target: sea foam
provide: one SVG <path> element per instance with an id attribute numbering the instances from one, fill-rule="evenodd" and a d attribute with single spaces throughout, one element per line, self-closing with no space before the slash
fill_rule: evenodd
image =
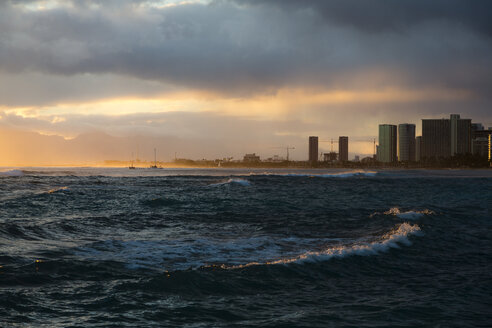
<path id="1" fill-rule="evenodd" d="M 226 180 L 216 183 L 210 184 L 210 186 L 218 186 L 235 184 L 243 186 L 250 186 L 251 184 L 248 180 L 244 179 L 236 178 L 228 178 L 230 179 Z"/>
<path id="2" fill-rule="evenodd" d="M 324 261 L 339 257 L 341 258 L 354 255 L 364 256 L 375 255 L 385 252 L 392 248 L 399 248 L 399 243 L 410 247 L 411 243 L 407 236 L 411 235 L 422 235 L 419 225 L 412 225 L 408 223 L 402 223 L 393 230 L 383 236 L 380 240 L 369 243 L 364 243 L 347 246 L 342 246 L 330 247 L 321 251 L 310 251 L 294 257 L 280 259 L 271 261 L 261 262 L 251 262 L 246 264 L 229 266 L 225 264 L 218 266 L 214 265 L 209 267 L 218 267 L 224 269 L 239 269 L 252 266 L 267 265 L 275 265 L 295 263 L 316 262 Z"/>
<path id="3" fill-rule="evenodd" d="M 380 214 L 395 216 L 402 219 L 410 219 L 408 220 L 417 219 L 422 217 L 425 215 L 430 215 L 434 214 L 434 212 L 430 210 L 426 209 L 418 211 L 419 210 L 404 211 L 403 213 L 398 207 L 394 207 L 382 213 L 378 212 L 373 213 L 370 217 L 372 217 L 376 215 L 382 215 Z"/>
<path id="4" fill-rule="evenodd" d="M 172 271 L 213 268 L 226 269 L 239 269 L 252 266 L 271 265 L 283 265 L 293 263 L 300 263 L 326 261 L 336 257 L 341 258 L 356 255 L 363 256 L 376 255 L 387 251 L 392 248 L 398 248 L 402 245 L 411 245 L 408 236 L 421 234 L 420 226 L 407 223 L 398 224 L 393 230 L 380 236 L 371 242 L 357 241 L 348 242 L 341 239 L 320 239 L 289 237 L 280 239 L 270 236 L 260 236 L 248 238 L 214 239 L 203 238 L 195 239 L 135 240 L 105 240 L 74 248 L 75 255 L 89 260 L 114 260 L 123 262 L 128 269 L 164 269 Z M 327 242 L 332 243 L 336 240 L 340 244 L 329 246 L 320 246 Z"/>
<path id="5" fill-rule="evenodd" d="M 46 193 L 51 194 L 59 192 L 66 191 L 68 190 L 68 187 L 64 186 L 63 187 L 59 187 L 50 189 L 50 190 Z"/>
<path id="6" fill-rule="evenodd" d="M 11 170 L 0 172 L 0 176 L 23 176 L 24 174 L 25 173 L 21 170 L 13 169 L 15 170 Z"/>

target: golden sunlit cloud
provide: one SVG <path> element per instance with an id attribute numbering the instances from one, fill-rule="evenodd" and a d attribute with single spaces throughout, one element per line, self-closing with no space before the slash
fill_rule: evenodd
<path id="1" fill-rule="evenodd" d="M 456 101 L 469 99 L 474 96 L 471 92 L 464 90 L 431 89 L 417 90 L 394 89 L 372 90 L 338 90 L 322 91 L 298 89 L 282 89 L 273 94 L 261 95 L 248 98 L 226 98 L 210 92 L 180 92 L 166 95 L 160 98 L 122 98 L 108 99 L 92 102 L 59 104 L 51 106 L 33 107 L 4 107 L 3 111 L 23 117 L 57 116 L 51 123 L 61 122 L 64 115 L 99 115 L 116 116 L 143 113 L 186 112 L 217 112 L 226 115 L 245 117 L 253 117 L 257 119 L 271 119 L 282 120 L 285 115 L 300 108 L 316 106 L 347 105 L 354 105 L 396 103 L 407 103 L 429 101 Z"/>

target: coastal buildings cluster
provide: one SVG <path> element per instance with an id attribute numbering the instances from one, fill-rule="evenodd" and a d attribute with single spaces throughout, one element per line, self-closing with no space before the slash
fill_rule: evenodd
<path id="1" fill-rule="evenodd" d="M 396 125 L 390 124 L 379 124 L 378 143 L 375 147 L 375 153 L 372 158 L 366 158 L 362 160 L 389 164 L 398 163 L 425 162 L 429 163 L 451 159 L 460 156 L 475 156 L 479 158 L 486 158 L 491 162 L 492 127 L 485 129 L 482 123 L 472 123 L 471 119 L 463 118 L 458 114 L 451 114 L 449 119 L 445 118 L 439 119 L 422 119 L 422 136 L 416 136 L 416 124 L 404 123 Z M 338 153 L 331 152 L 322 157 L 323 161 L 333 161 L 344 162 L 348 161 L 348 136 L 340 136 L 338 143 L 339 148 Z M 318 154 L 318 148 L 319 140 L 317 136 L 310 136 L 308 157 L 311 164 L 316 164 L 321 158 Z"/>
<path id="2" fill-rule="evenodd" d="M 174 161 L 169 163 L 157 161 L 155 148 L 153 162 L 143 162 L 138 159 L 134 163 L 140 167 L 172 167 L 176 165 L 212 167 L 241 167 L 246 166 L 257 167 L 379 167 L 389 166 L 412 167 L 492 167 L 492 121 L 487 129 L 480 123 L 474 123 L 468 118 L 463 118 L 458 114 L 451 114 L 449 118 L 433 119 L 422 119 L 421 126 L 421 135 L 416 136 L 416 125 L 411 123 L 391 124 L 378 124 L 378 142 L 373 138 L 373 154 L 364 158 L 352 152 L 349 159 L 349 136 L 339 136 L 337 140 L 323 140 L 316 136 L 308 136 L 308 158 L 303 160 L 289 161 L 289 151 L 296 148 L 290 146 L 276 147 L 271 147 L 285 150 L 286 157 L 275 155 L 269 158 L 262 159 L 255 153 L 246 153 L 242 159 L 226 158 L 211 160 L 204 159 L 198 160 L 179 158 L 175 155 Z M 331 148 L 329 152 L 319 151 L 327 147 L 319 147 L 320 143 L 331 143 Z M 106 161 L 104 165 L 122 165 L 117 161 Z M 129 168 L 135 168 L 133 159 Z"/>

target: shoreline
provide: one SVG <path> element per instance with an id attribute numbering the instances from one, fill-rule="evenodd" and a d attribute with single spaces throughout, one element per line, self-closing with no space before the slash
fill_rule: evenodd
<path id="1" fill-rule="evenodd" d="M 135 170 L 151 170 L 174 169 L 215 169 L 219 170 L 236 169 L 284 169 L 307 170 L 325 170 L 329 169 L 350 170 L 382 170 L 387 171 L 410 170 L 492 170 L 492 167 L 434 167 L 430 166 L 424 167 L 390 166 L 308 166 L 292 165 L 286 166 L 254 165 L 256 166 L 246 165 L 222 166 L 192 165 L 194 166 L 176 165 L 158 165 L 158 168 L 151 168 L 148 166 L 135 166 Z M 0 166 L 0 170 L 13 170 L 17 169 L 21 170 L 32 169 L 46 169 L 50 168 L 57 169 L 71 168 L 94 169 L 128 169 L 129 166 L 97 165 L 57 165 L 23 166 L 19 165 L 7 166 Z"/>

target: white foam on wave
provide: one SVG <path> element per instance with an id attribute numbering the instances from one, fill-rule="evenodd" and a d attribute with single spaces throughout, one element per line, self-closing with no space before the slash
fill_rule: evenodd
<path id="1" fill-rule="evenodd" d="M 410 247 L 411 243 L 407 236 L 411 235 L 421 235 L 421 228 L 417 225 L 412 225 L 408 223 L 402 223 L 392 231 L 384 235 L 381 240 L 370 243 L 361 244 L 357 244 L 349 246 L 343 246 L 331 247 L 321 251 L 312 252 L 312 251 L 293 257 L 264 262 L 251 262 L 246 264 L 230 266 L 225 265 L 217 266 L 223 269 L 239 269 L 252 266 L 267 265 L 277 265 L 294 263 L 313 262 L 319 262 L 328 260 L 332 258 L 340 257 L 344 257 L 356 255 L 363 256 L 376 255 L 387 251 L 392 248 L 400 248 L 399 243 Z"/>
<path id="2" fill-rule="evenodd" d="M 420 218 L 426 215 L 430 215 L 434 214 L 434 212 L 430 210 L 426 209 L 422 210 L 416 210 L 406 211 L 402 212 L 398 207 L 394 207 L 389 209 L 389 210 L 382 213 L 378 212 L 373 213 L 370 217 L 374 217 L 373 216 L 382 214 L 395 216 L 402 219 L 412 220 Z"/>
<path id="3" fill-rule="evenodd" d="M 371 177 L 376 176 L 377 172 L 365 171 L 355 171 L 351 172 L 347 172 L 331 174 L 323 174 L 319 176 L 321 177 L 334 178 L 344 178 L 362 176 Z"/>
<path id="4" fill-rule="evenodd" d="M 271 238 L 264 236 L 260 237 L 244 238 L 225 240 L 207 238 L 189 239 L 143 240 L 109 240 L 92 243 L 75 249 L 75 254 L 86 259 L 95 260 L 114 260 L 124 262 L 129 269 L 152 268 L 164 268 L 170 270 L 183 270 L 202 267 L 208 263 L 244 263 L 255 258 L 268 258 L 281 255 L 283 249 Z"/>
<path id="5" fill-rule="evenodd" d="M 230 178 L 227 180 L 216 183 L 210 184 L 210 186 L 218 186 L 225 185 L 236 184 L 244 186 L 250 186 L 251 184 L 248 180 L 244 179 L 236 178 Z"/>
<path id="6" fill-rule="evenodd" d="M 46 193 L 51 194 L 59 192 L 68 190 L 68 187 L 64 186 L 63 187 L 59 187 L 50 189 L 50 190 Z"/>
<path id="7" fill-rule="evenodd" d="M 355 255 L 365 256 L 378 254 L 403 245 L 410 245 L 409 235 L 421 233 L 419 226 L 403 223 L 398 225 L 391 231 L 371 242 L 367 242 L 362 240 L 349 242 L 343 239 L 313 238 L 262 236 L 243 238 L 218 239 L 212 238 L 189 238 L 149 240 L 106 240 L 78 246 L 73 250 L 76 255 L 88 260 L 108 260 L 122 262 L 128 269 L 144 269 L 181 270 L 205 268 L 238 269 L 253 266 L 325 261 L 335 257 L 343 257 Z"/>
<path id="8" fill-rule="evenodd" d="M 0 172 L 0 176 L 23 176 L 24 174 L 25 173 L 21 170 L 20 170 L 15 169 L 11 170 Z"/>

